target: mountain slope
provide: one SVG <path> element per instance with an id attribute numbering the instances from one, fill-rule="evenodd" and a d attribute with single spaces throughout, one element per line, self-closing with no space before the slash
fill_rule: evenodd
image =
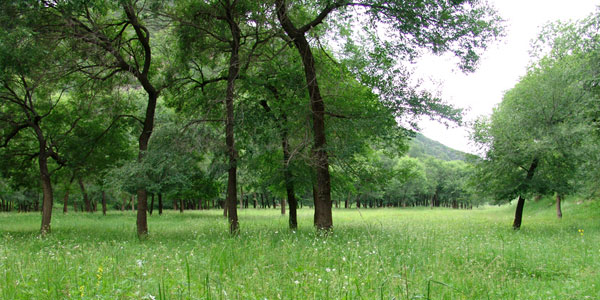
<path id="1" fill-rule="evenodd" d="M 441 160 L 449 161 L 456 160 L 466 160 L 466 153 L 453 149 L 442 144 L 436 141 L 430 139 L 421 134 L 418 133 L 415 138 L 412 139 L 409 144 L 410 147 L 408 152 L 408 156 L 418 158 L 424 158 L 429 156 L 437 158 Z"/>

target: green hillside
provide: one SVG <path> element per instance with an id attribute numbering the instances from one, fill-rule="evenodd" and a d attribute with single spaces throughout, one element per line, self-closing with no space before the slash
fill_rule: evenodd
<path id="1" fill-rule="evenodd" d="M 416 137 L 411 140 L 409 149 L 408 154 L 411 157 L 419 158 L 423 158 L 431 156 L 439 159 L 447 161 L 458 160 L 466 160 L 467 154 L 463 152 L 453 149 L 438 142 L 430 139 L 421 134 L 417 134 Z"/>

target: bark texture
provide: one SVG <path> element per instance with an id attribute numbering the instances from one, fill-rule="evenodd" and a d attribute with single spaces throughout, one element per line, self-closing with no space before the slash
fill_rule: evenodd
<path id="1" fill-rule="evenodd" d="M 310 106 L 312 114 L 314 141 L 312 152 L 314 165 L 316 170 L 316 184 L 315 211 L 314 224 L 318 230 L 328 230 L 332 228 L 331 185 L 329 170 L 328 155 L 326 149 L 325 124 L 324 116 L 325 114 L 325 106 L 322 98 L 317 80 L 314 56 L 305 35 L 308 30 L 317 25 L 336 7 L 328 5 L 319 15 L 316 19 L 301 28 L 297 28 L 292 22 L 289 17 L 286 4 L 284 0 L 276 0 L 277 12 L 278 19 L 282 27 L 288 36 L 293 42 L 302 60 L 310 101 Z"/>

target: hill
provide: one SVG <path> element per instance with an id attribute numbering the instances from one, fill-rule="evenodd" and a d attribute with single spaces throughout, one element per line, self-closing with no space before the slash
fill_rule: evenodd
<path id="1" fill-rule="evenodd" d="M 417 133 L 416 137 L 410 141 L 409 146 L 408 156 L 416 158 L 423 158 L 431 156 L 439 159 L 447 161 L 458 160 L 466 160 L 467 154 L 444 145 L 441 143 L 428 138 L 421 134 Z"/>

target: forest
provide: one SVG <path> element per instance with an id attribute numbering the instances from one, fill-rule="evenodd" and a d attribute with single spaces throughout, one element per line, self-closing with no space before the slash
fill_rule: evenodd
<path id="1" fill-rule="evenodd" d="M 401 3 L 355 3 L 340 1 L 290 6 L 282 2 L 267 4 L 228 2 L 201 3 L 58 1 L 5 2 L 2 39 L 2 181 L 2 210 L 43 211 L 41 232 L 49 231 L 54 197 L 60 196 L 66 214 L 71 197 L 72 210 L 95 211 L 100 203 L 103 209 L 137 209 L 138 235 L 147 234 L 146 215 L 156 208 L 193 209 L 223 208 L 232 233 L 238 230 L 237 208 L 289 206 L 290 228 L 297 227 L 295 211 L 300 204 L 315 207 L 315 226 L 321 230 L 331 228 L 331 206 L 381 207 L 406 205 L 468 207 L 491 201 L 507 201 L 556 193 L 558 211 L 561 196 L 584 191 L 593 196 L 598 162 L 594 149 L 597 130 L 596 17 L 571 24 L 548 24 L 533 46 L 532 57 L 537 60 L 490 117 L 483 116 L 473 126 L 473 138 L 485 154 L 482 158 L 453 155 L 443 158 L 454 163 L 405 156 L 410 138 L 414 138 L 418 118 L 429 117 L 446 123 L 461 124 L 461 109 L 410 83 L 410 70 L 405 66 L 425 51 L 454 53 L 465 73 L 475 68 L 480 50 L 502 34 L 501 20 L 490 7 L 436 2 L 424 3 L 422 7 L 403 7 Z M 382 29 L 393 32 L 395 36 L 381 36 Z M 432 151 L 425 144 L 420 152 Z"/>
<path id="2" fill-rule="evenodd" d="M 100 203 L 104 214 L 108 208 L 137 210 L 137 235 L 147 235 L 147 214 L 164 208 L 185 209 L 222 208 L 229 221 L 231 234 L 238 231 L 237 208 L 289 206 L 289 228 L 297 228 L 296 211 L 298 205 L 315 207 L 314 225 L 321 231 L 332 228 L 332 206 L 378 207 L 416 205 L 471 207 L 473 197 L 464 179 L 471 168 L 466 163 L 404 158 L 410 138 L 415 136 L 418 118 L 426 117 L 459 125 L 462 111 L 409 81 L 410 70 L 405 66 L 424 53 L 455 53 L 459 66 L 466 72 L 473 70 L 481 51 L 501 34 L 500 19 L 489 6 L 430 1 L 414 7 L 402 3 L 329 1 L 290 5 L 282 1 L 261 4 L 250 1 L 179 2 L 149 1 L 57 1 L 5 2 L 2 20 L 2 193 L 4 210 L 42 210 L 41 233 L 50 232 L 52 208 L 62 199 L 63 213 L 68 213 L 70 198 L 73 211 L 95 211 Z M 393 34 L 382 36 L 383 29 Z"/>
<path id="3" fill-rule="evenodd" d="M 322 258 L 331 249 L 313 245 L 345 237 L 340 243 L 372 244 L 384 251 L 437 244 L 435 240 L 397 236 L 392 224 L 420 236 L 413 225 L 445 240 L 460 232 L 471 237 L 476 227 L 501 233 L 503 256 L 505 239 L 516 244 L 524 216 L 540 221 L 534 212 L 553 205 L 553 220 L 563 218 L 563 206 L 586 219 L 596 218 L 600 177 L 600 100 L 600 12 L 591 12 L 587 19 L 548 23 L 531 44 L 531 63 L 517 84 L 506 92 L 492 114 L 467 123 L 463 118 L 463 110 L 415 81 L 412 66 L 422 55 L 450 55 L 461 72 L 473 72 L 485 50 L 504 36 L 504 20 L 486 1 L 470 0 L 383 1 L 379 0 L 259 1 L 235 0 L 180 1 L 138 0 L 22 0 L 0 2 L 0 220 L 4 245 L 0 254 L 11 252 L 9 242 L 15 236 L 26 245 L 36 235 L 52 243 L 71 239 L 72 230 L 81 230 L 111 243 L 128 243 L 130 233 L 139 242 L 157 243 L 170 233 L 195 241 L 199 233 L 226 251 L 216 258 L 221 264 L 204 266 L 188 257 L 194 250 L 183 245 L 185 262 L 175 255 L 164 258 L 185 275 L 165 275 L 150 282 L 158 291 L 147 292 L 146 284 L 101 281 L 108 260 L 118 270 L 118 250 L 86 273 L 98 281 L 62 283 L 27 295 L 9 287 L 8 280 L 28 281 L 4 270 L 8 285 L 0 287 L 3 298 L 92 296 L 91 288 L 99 295 L 123 285 L 122 299 L 164 299 L 229 299 L 227 291 L 242 298 L 281 298 L 269 286 L 266 291 L 222 288 L 221 281 L 244 282 L 241 278 L 193 278 L 189 269 L 221 268 L 213 271 L 226 277 L 239 247 L 256 242 L 274 243 L 280 238 L 259 228 L 302 236 L 302 248 Z M 439 278 L 375 259 L 371 263 L 382 269 L 363 282 L 341 283 L 334 294 L 294 292 L 295 298 L 363 298 L 375 298 L 430 299 L 432 289 L 447 299 L 484 298 L 484 293 L 501 298 L 524 296 L 518 290 L 474 289 L 469 293 L 469 282 L 456 289 Z M 478 155 L 452 150 L 418 133 L 421 119 L 433 119 L 447 126 L 468 126 Z M 564 272 L 554 264 L 541 271 L 516 265 L 521 253 L 504 260 L 488 259 L 483 248 L 474 253 L 487 264 L 503 264 L 500 268 L 554 279 L 583 271 L 581 263 Z M 120 273 L 130 274 L 150 261 L 136 243 L 128 261 L 138 262 Z M 373 237 L 376 226 L 406 243 L 390 245 Z M 479 225 L 466 229 L 452 222 L 475 215 Z M 409 287 L 409 273 L 426 285 L 419 293 Z M 426 247 L 415 259 L 427 259 L 427 252 L 441 260 L 444 254 Z M 336 269 L 321 261 L 312 265 L 326 275 Z M 565 228 L 552 223 L 547 236 L 557 236 Z M 441 222 L 451 222 L 458 229 L 438 232 Z M 498 215 L 512 219 L 512 226 L 496 223 Z M 584 232 L 580 223 L 569 223 L 583 240 Z M 599 290 L 589 286 L 580 290 L 581 297 Z M 206 222 L 218 217 L 222 222 L 189 226 L 190 222 Z M 547 218 L 530 226 L 535 230 L 551 221 Z M 461 276 L 475 280 L 482 274 L 465 272 Z M 287 292 L 302 281 L 292 277 Z M 233 245 L 221 237 L 247 241 Z M 345 262 L 348 254 L 339 250 L 336 255 Z M 292 276 L 306 272 L 300 263 Z M 464 263 L 471 263 L 468 247 Z M 450 267 L 457 261 L 440 261 Z M 9 266 L 7 255 L 0 266 Z"/>

